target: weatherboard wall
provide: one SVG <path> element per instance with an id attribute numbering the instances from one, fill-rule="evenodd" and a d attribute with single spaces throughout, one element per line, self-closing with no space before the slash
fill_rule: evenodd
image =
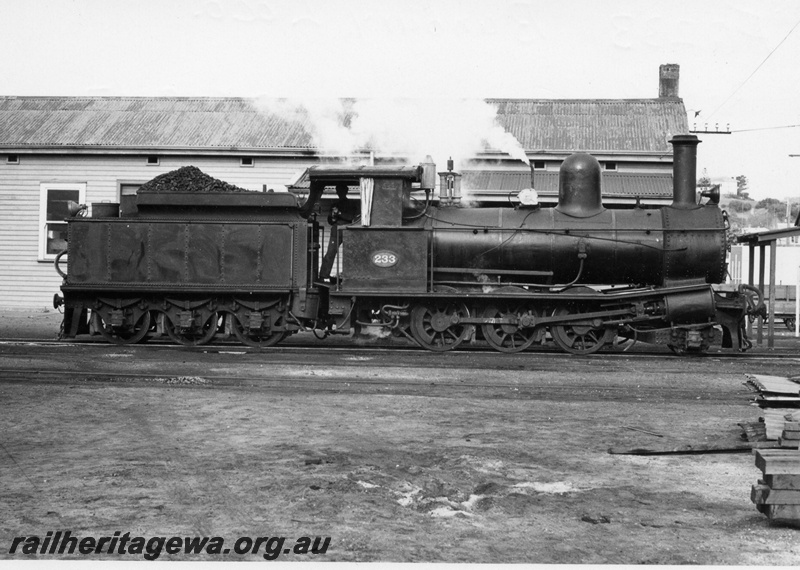
<path id="1" fill-rule="evenodd" d="M 53 295 L 59 292 L 62 279 L 55 271 L 52 260 L 41 260 L 39 253 L 40 227 L 40 189 L 42 184 L 53 183 L 86 184 L 85 202 L 118 202 L 120 183 L 144 183 L 158 175 L 189 165 L 195 165 L 208 175 L 247 189 L 260 190 L 266 185 L 279 191 L 313 162 L 306 160 L 254 158 L 254 166 L 242 167 L 237 156 L 203 157 L 179 156 L 161 156 L 158 166 L 148 166 L 144 156 L 67 155 L 18 155 L 19 164 L 8 164 L 4 155 L 0 163 L 0 266 L 0 307 L 40 309 L 52 308 Z"/>

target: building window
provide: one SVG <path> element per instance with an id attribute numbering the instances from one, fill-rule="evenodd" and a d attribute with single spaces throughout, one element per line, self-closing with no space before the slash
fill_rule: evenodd
<path id="1" fill-rule="evenodd" d="M 49 183 L 40 185 L 39 260 L 53 260 L 57 254 L 66 249 L 67 243 L 67 223 L 63 220 L 69 217 L 68 203 L 72 201 L 80 204 L 85 202 L 86 183 Z"/>
<path id="2" fill-rule="evenodd" d="M 136 182 L 120 181 L 118 184 L 118 191 L 120 207 L 120 216 L 134 215 L 137 211 L 136 200 L 136 194 L 138 190 L 145 182 Z"/>
<path id="3" fill-rule="evenodd" d="M 19 161 L 19 156 L 15 154 L 8 154 L 6 160 L 7 164 L 19 164 L 20 160 Z"/>
<path id="4" fill-rule="evenodd" d="M 251 157 L 242 157 L 240 161 L 240 165 L 244 167 L 250 167 L 254 166 L 254 159 Z"/>
<path id="5" fill-rule="evenodd" d="M 616 171 L 617 169 L 617 164 L 618 163 L 609 161 L 610 162 L 604 162 L 604 169 L 607 170 L 612 171 Z"/>
<path id="6" fill-rule="evenodd" d="M 146 164 L 149 165 L 156 166 L 160 164 L 160 160 L 158 156 L 148 156 L 147 159 Z"/>
<path id="7" fill-rule="evenodd" d="M 542 170 L 545 169 L 545 161 L 534 161 L 533 164 L 534 169 L 538 170 Z"/>

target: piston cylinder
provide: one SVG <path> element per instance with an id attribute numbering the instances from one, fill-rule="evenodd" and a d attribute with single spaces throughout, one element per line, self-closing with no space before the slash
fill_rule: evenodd
<path id="1" fill-rule="evenodd" d="M 689 323 L 696 323 L 704 319 L 711 319 L 715 314 L 715 307 L 713 293 L 710 287 L 704 290 L 672 294 L 665 297 L 666 311 L 666 320 L 670 322 L 678 324 Z"/>

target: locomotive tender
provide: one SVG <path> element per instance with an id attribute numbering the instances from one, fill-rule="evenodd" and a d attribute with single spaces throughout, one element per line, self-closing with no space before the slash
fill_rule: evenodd
<path id="1" fill-rule="evenodd" d="M 572 154 L 560 167 L 558 206 L 543 209 L 537 205 L 497 208 L 467 208 L 460 205 L 458 173 L 442 171 L 439 201 L 432 198 L 436 177 L 435 166 L 316 166 L 309 169 L 310 192 L 303 204 L 288 193 L 139 192 L 134 216 L 69 218 L 68 273 L 55 266 L 65 280 L 54 304 L 65 306 L 64 335 L 69 338 L 87 330 L 90 317 L 107 341 L 124 344 L 145 340 L 157 330 L 183 345 L 204 344 L 220 331 L 234 334 L 243 344 L 266 348 L 299 331 L 359 335 L 378 332 L 406 337 L 427 349 L 441 352 L 480 338 L 496 350 L 513 353 L 550 340 L 568 353 L 589 354 L 626 338 L 668 346 L 676 352 L 703 351 L 722 334 L 722 346 L 743 350 L 750 346 L 744 334 L 745 319 L 763 307 L 757 289 L 721 287 L 726 273 L 726 221 L 714 195 L 702 206 L 696 199 L 696 136 L 679 134 L 670 141 L 674 147 L 674 193 L 672 205 L 658 209 L 607 210 L 602 206 L 600 164 L 588 154 Z M 316 212 L 325 188 L 343 184 L 360 189 L 360 217 L 342 229 L 342 249 L 336 260 L 338 271 L 332 279 L 319 279 L 320 250 L 326 238 Z M 333 240 L 338 246 L 339 234 L 334 226 Z"/>

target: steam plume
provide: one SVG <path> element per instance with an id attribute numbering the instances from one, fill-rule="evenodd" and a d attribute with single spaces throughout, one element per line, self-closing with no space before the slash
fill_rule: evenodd
<path id="1" fill-rule="evenodd" d="M 347 156 L 357 151 L 371 150 L 384 155 L 396 155 L 407 157 L 411 163 L 423 161 L 426 155 L 431 155 L 437 164 L 442 165 L 451 156 L 458 165 L 488 147 L 505 153 L 528 164 L 529 160 L 518 140 L 497 122 L 497 108 L 482 100 L 404 99 L 363 99 L 359 100 L 337 99 L 263 99 L 255 100 L 256 107 L 263 112 L 276 115 L 288 121 L 301 122 L 313 138 L 315 146 L 324 154 Z"/>

